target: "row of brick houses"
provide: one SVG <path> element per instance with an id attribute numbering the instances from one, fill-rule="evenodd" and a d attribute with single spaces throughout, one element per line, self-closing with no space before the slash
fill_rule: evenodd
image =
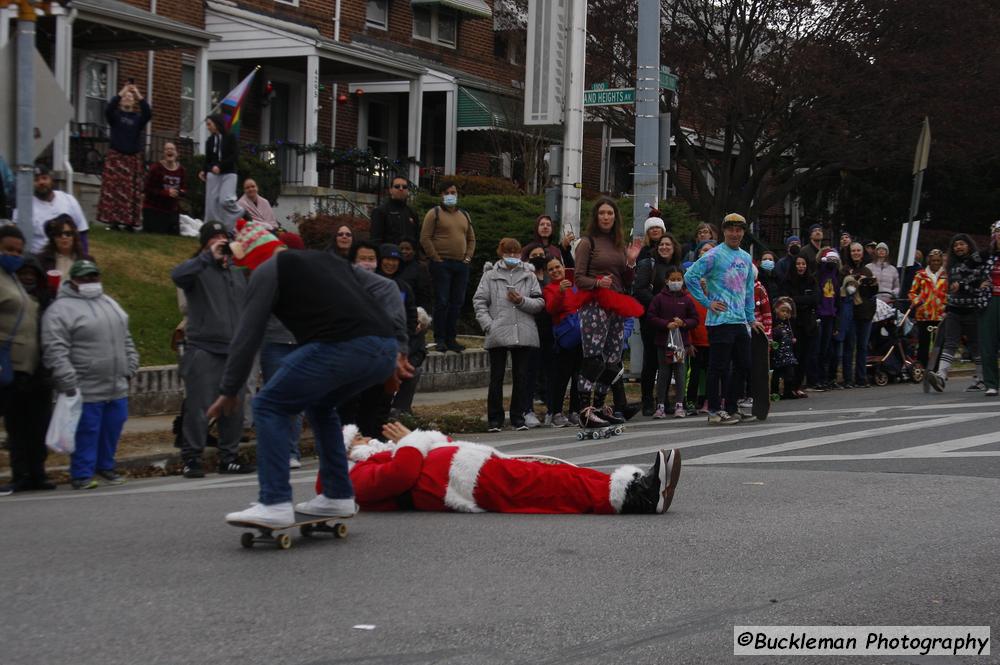
<path id="1" fill-rule="evenodd" d="M 341 197 L 368 206 L 390 172 L 400 172 L 424 186 L 441 174 L 492 175 L 519 179 L 516 156 L 499 152 L 495 135 L 516 125 L 524 90 L 525 17 L 505 0 L 67 0 L 39 20 L 37 46 L 76 109 L 72 124 L 53 143 L 50 157 L 56 174 L 70 183 L 86 205 L 99 187 L 100 165 L 105 143 L 103 106 L 131 78 L 153 106 L 148 157 L 155 160 L 164 141 L 180 139 L 182 153 L 200 152 L 206 134 L 202 120 L 211 108 L 255 67 L 259 68 L 244 109 L 240 141 L 246 148 L 266 150 L 282 170 L 281 215 L 312 210 L 323 197 Z M 597 122 L 586 123 L 583 188 L 588 191 L 620 193 L 631 190 L 631 145 Z M 340 150 L 381 155 L 385 166 L 334 170 L 317 154 L 300 148 L 320 144 Z M 14 34 L 15 5 L 0 11 L 0 44 Z"/>

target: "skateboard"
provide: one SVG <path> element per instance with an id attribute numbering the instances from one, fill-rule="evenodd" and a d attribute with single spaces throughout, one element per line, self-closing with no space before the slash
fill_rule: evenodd
<path id="1" fill-rule="evenodd" d="M 590 439 L 594 440 L 611 438 L 613 436 L 621 435 L 625 430 L 624 424 L 615 424 L 597 428 L 584 428 L 576 434 L 577 440 L 581 440 Z"/>
<path id="2" fill-rule="evenodd" d="M 771 401 L 769 363 L 770 342 L 764 333 L 752 329 L 751 334 L 751 377 L 750 382 L 753 405 L 751 412 L 753 416 L 762 421 L 768 417 Z"/>
<path id="3" fill-rule="evenodd" d="M 927 365 L 924 369 L 922 380 L 923 393 L 928 393 L 932 390 L 929 381 L 929 374 L 933 371 L 937 370 L 938 361 L 941 350 L 943 346 L 944 338 L 942 327 L 943 320 L 936 326 L 929 326 L 928 330 L 930 337 L 928 360 Z"/>
<path id="4" fill-rule="evenodd" d="M 341 521 L 350 518 L 307 515 L 295 512 L 295 522 L 289 526 L 277 528 L 246 522 L 227 522 L 231 525 L 240 528 L 257 530 L 257 535 L 247 530 L 242 534 L 240 541 L 243 548 L 252 548 L 255 543 L 264 543 L 277 546 L 281 549 L 289 549 L 291 545 L 291 538 L 289 533 L 281 533 L 298 527 L 300 535 L 307 538 L 317 533 L 328 533 L 339 539 L 346 538 L 348 531 L 347 525 Z"/>
<path id="5" fill-rule="evenodd" d="M 562 459 L 545 455 L 536 455 L 527 454 L 523 455 L 515 455 L 510 458 L 512 459 L 522 461 L 536 462 L 537 463 L 552 465 L 567 465 L 577 467 L 577 465 Z"/>

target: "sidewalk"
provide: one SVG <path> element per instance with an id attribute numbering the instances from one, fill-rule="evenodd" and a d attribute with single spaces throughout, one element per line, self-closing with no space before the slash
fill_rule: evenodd
<path id="1" fill-rule="evenodd" d="M 447 404 L 487 399 L 487 387 L 435 392 L 418 393 L 414 396 L 414 407 L 432 407 Z M 172 425 L 176 414 L 170 414 L 130 418 L 124 425 L 123 434 L 162 432 L 172 433 Z M 511 385 L 507 384 L 502 388 L 505 399 L 511 395 Z"/>

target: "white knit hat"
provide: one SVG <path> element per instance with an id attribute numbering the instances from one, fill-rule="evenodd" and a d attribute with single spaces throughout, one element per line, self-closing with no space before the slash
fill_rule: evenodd
<path id="1" fill-rule="evenodd" d="M 651 228 L 659 228 L 666 233 L 666 227 L 664 222 L 662 218 L 656 217 L 650 217 L 645 221 L 644 228 L 644 233 L 648 233 Z"/>

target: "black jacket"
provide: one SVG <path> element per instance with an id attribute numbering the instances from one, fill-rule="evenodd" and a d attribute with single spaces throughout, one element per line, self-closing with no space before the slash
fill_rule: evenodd
<path id="1" fill-rule="evenodd" d="M 674 263 L 665 261 L 658 254 L 653 258 L 648 258 L 638 262 L 635 279 L 633 283 L 633 295 L 647 310 L 656 294 L 660 293 L 663 289 L 669 270 L 678 266 Z"/>
<path id="2" fill-rule="evenodd" d="M 372 211 L 371 220 L 370 241 L 377 245 L 385 243 L 399 244 L 403 240 L 410 240 L 415 247 L 419 247 L 419 220 L 416 214 L 406 203 L 390 199 Z"/>
<path id="3" fill-rule="evenodd" d="M 795 274 L 789 277 L 785 284 L 785 295 L 793 299 L 795 306 L 795 320 L 793 326 L 797 337 L 804 335 L 814 335 L 817 327 L 816 312 L 819 296 L 815 277 L 807 274 L 803 276 Z"/>
<path id="4" fill-rule="evenodd" d="M 206 173 L 211 172 L 212 166 L 219 166 L 220 174 L 237 173 L 238 143 L 235 136 L 221 130 L 222 117 L 210 116 L 221 131 L 217 134 L 210 134 L 206 140 L 205 149 L 204 169 Z"/>

